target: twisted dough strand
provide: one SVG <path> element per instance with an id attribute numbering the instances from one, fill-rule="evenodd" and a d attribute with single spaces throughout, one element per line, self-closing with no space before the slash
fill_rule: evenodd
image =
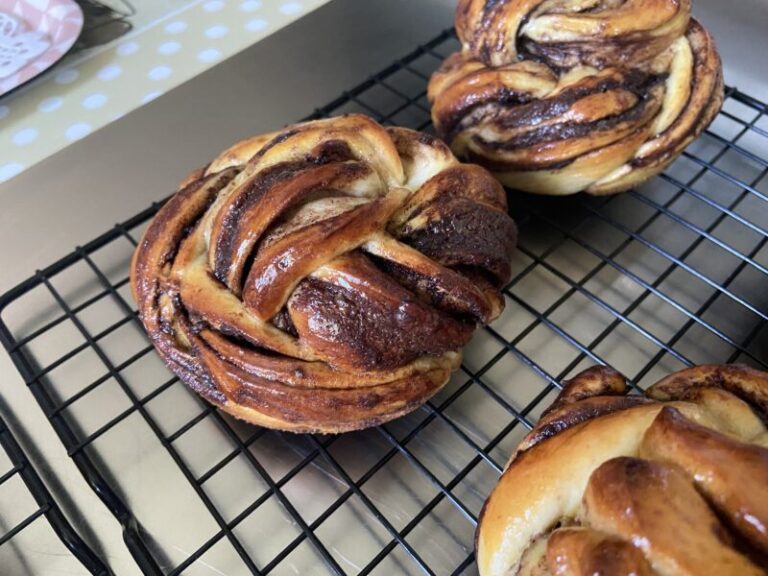
<path id="1" fill-rule="evenodd" d="M 492 321 L 504 307 L 499 289 L 508 278 L 517 229 L 507 214 L 505 192 L 485 170 L 459 164 L 446 146 L 433 137 L 402 128 L 384 128 L 365 116 L 354 115 L 301 124 L 235 144 L 204 169 L 194 172 L 151 222 L 133 258 L 131 285 L 150 338 L 171 369 L 206 399 L 238 417 L 267 426 L 295 431 L 337 432 L 374 425 L 415 409 L 446 383 L 477 323 Z"/>
<path id="2" fill-rule="evenodd" d="M 690 17 L 690 0 L 463 0 L 456 11 L 456 25 L 463 50 L 448 57 L 431 79 L 428 90 L 435 126 L 457 155 L 486 166 L 507 186 L 535 193 L 561 195 L 584 191 L 594 194 L 609 194 L 629 189 L 663 170 L 713 120 L 723 102 L 722 68 L 713 41 L 704 28 Z"/>
<path id="3" fill-rule="evenodd" d="M 560 398 L 521 444 L 483 508 L 477 532 L 478 565 L 482 576 L 538 576 L 612 574 L 658 574 L 662 576 L 699 576 L 703 574 L 765 576 L 768 557 L 768 469 L 767 428 L 768 374 L 745 367 L 709 365 L 683 370 L 653 385 L 643 397 L 624 396 L 627 387 L 619 374 L 604 367 L 590 369 L 567 382 Z"/>
<path id="4" fill-rule="evenodd" d="M 488 66 L 501 66 L 515 62 L 521 56 L 531 56 L 556 68 L 570 68 L 580 64 L 598 67 L 623 64 L 632 66 L 647 63 L 685 33 L 690 20 L 691 0 L 460 0 L 456 14 L 456 29 L 465 50 L 473 53 Z"/>

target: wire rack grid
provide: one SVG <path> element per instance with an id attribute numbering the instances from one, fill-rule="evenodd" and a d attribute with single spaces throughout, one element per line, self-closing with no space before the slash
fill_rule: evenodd
<path id="1" fill-rule="evenodd" d="M 514 275 L 505 289 L 506 311 L 494 324 L 479 331 L 466 350 L 464 363 L 447 386 L 419 411 L 379 428 L 340 436 L 290 435 L 244 425 L 204 404 L 167 371 L 152 350 L 137 319 L 128 284 L 128 265 L 136 240 L 161 204 L 154 205 L 29 279 L 0 299 L 0 338 L 84 478 L 123 525 L 126 544 L 146 574 L 475 574 L 473 537 L 477 514 L 516 444 L 558 392 L 561 380 L 594 363 L 608 364 L 625 373 L 639 391 L 670 371 L 705 362 L 739 362 L 766 368 L 768 293 L 764 290 L 768 268 L 768 120 L 765 104 L 729 88 L 725 107 L 708 131 L 662 175 L 635 191 L 612 197 L 541 198 L 509 193 L 510 211 L 520 227 L 520 244 L 513 263 Z M 314 113 L 312 118 L 361 111 L 383 122 L 431 131 L 425 88 L 430 73 L 458 46 L 452 31 L 447 31 Z"/>
<path id="2" fill-rule="evenodd" d="M 109 576 L 109 570 L 73 529 L 5 422 L 0 418 L 0 487 L 0 564 L 6 574 L 16 570 L 32 573 L 22 549 L 33 542 L 48 541 L 42 531 L 53 531 L 60 541 L 91 574 L 98 576 Z M 41 517 L 47 518 L 47 523 L 40 521 Z"/>

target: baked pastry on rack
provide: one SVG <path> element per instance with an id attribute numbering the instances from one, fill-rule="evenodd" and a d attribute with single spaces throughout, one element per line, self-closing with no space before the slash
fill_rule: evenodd
<path id="1" fill-rule="evenodd" d="M 617 193 L 632 188 L 665 169 L 708 125 L 720 110 L 724 96 L 721 63 L 711 36 L 690 14 L 691 0 L 460 0 L 456 14 L 456 28 L 463 50 L 448 57 L 431 79 L 427 90 L 437 131 L 459 157 L 486 166 L 508 187 L 540 194 L 565 195 L 583 191 L 598 195 Z"/>
<path id="2" fill-rule="evenodd" d="M 482 510 L 477 532 L 477 559 L 481 576 L 653 576 L 766 576 L 768 564 L 768 374 L 740 365 L 703 365 L 672 374 L 649 388 L 644 396 L 626 394 L 625 378 L 607 367 L 590 368 L 566 383 L 559 397 L 521 443 Z"/>
<path id="3" fill-rule="evenodd" d="M 169 367 L 198 394 L 232 415 L 262 426 L 298 432 L 341 432 L 375 425 L 414 410 L 440 389 L 460 362 L 461 352 L 477 325 L 496 319 L 505 305 L 500 289 L 508 280 L 517 227 L 507 213 L 505 191 L 489 173 L 477 166 L 460 164 L 445 144 L 429 135 L 403 128 L 385 128 L 366 116 L 351 115 L 299 124 L 238 143 L 186 180 L 150 223 L 134 255 L 131 274 L 133 292 L 150 339 Z"/>

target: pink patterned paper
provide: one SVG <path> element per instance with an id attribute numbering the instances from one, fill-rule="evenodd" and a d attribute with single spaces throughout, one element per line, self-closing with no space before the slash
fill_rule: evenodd
<path id="1" fill-rule="evenodd" d="M 73 0 L 0 0 L 0 11 L 9 14 L 19 21 L 27 30 L 43 34 L 50 43 L 49 47 L 39 55 L 13 74 L 0 80 L 0 96 L 37 76 L 62 58 L 75 42 L 83 28 L 83 12 Z"/>

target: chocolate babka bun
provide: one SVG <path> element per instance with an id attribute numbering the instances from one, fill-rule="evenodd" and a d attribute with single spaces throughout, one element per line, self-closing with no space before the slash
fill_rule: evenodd
<path id="1" fill-rule="evenodd" d="M 584 191 L 594 194 L 616 193 L 635 186 L 663 170 L 710 124 L 723 103 L 723 84 L 720 60 L 710 34 L 690 16 L 689 0 L 544 0 L 498 1 L 462 0 L 456 12 L 456 26 L 463 50 L 448 57 L 430 81 L 428 92 L 435 127 L 457 155 L 485 166 L 506 186 L 534 193 L 561 195 Z"/>
<path id="2" fill-rule="evenodd" d="M 768 560 L 768 374 L 742 365 L 702 365 L 671 374 L 650 387 L 643 395 L 629 395 L 624 376 L 606 367 L 593 367 L 565 382 L 560 396 L 521 443 L 482 509 L 475 538 L 480 576 L 767 576 Z"/>
<path id="3" fill-rule="evenodd" d="M 155 347 L 172 371 L 205 399 L 237 417 L 269 427 L 293 431 L 340 432 L 374 425 L 412 411 L 446 384 L 476 326 L 498 317 L 505 303 L 500 290 L 508 279 L 517 230 L 507 211 L 505 191 L 483 168 L 459 163 L 445 144 L 431 136 L 402 128 L 385 128 L 365 116 L 352 115 L 305 123 L 240 142 L 188 178 L 152 221 L 134 254 L 131 281 L 140 316 Z"/>

